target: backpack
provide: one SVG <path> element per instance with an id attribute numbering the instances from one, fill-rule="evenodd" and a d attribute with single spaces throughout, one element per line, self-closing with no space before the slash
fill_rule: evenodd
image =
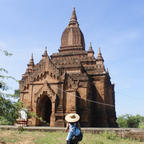
<path id="1" fill-rule="evenodd" d="M 74 144 L 77 142 L 82 140 L 83 138 L 83 133 L 81 131 L 80 134 L 77 136 L 73 136 L 71 142 Z"/>
<path id="2" fill-rule="evenodd" d="M 83 139 L 83 133 L 81 131 L 80 134 L 77 136 L 76 136 L 79 142 L 80 141 Z"/>

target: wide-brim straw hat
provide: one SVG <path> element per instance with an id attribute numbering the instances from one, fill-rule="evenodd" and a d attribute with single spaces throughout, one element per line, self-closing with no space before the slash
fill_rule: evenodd
<path id="1" fill-rule="evenodd" d="M 73 123 L 79 121 L 80 117 L 78 114 L 74 113 L 69 113 L 71 114 L 68 114 L 65 116 L 65 120 L 70 123 Z"/>

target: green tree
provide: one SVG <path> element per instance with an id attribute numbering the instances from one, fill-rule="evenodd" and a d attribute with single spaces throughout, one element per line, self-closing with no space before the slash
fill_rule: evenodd
<path id="1" fill-rule="evenodd" d="M 15 80 L 16 79 L 11 76 L 8 76 L 8 71 L 6 69 L 2 68 L 0 68 L 0 124 L 14 124 L 15 121 L 18 116 L 18 111 L 21 106 L 20 102 L 12 102 L 11 99 L 14 98 L 18 98 L 19 96 L 19 90 L 15 90 L 14 94 L 13 95 L 11 94 L 6 93 L 6 92 L 9 88 L 9 87 L 6 82 L 6 80 L 11 79 Z M 7 52 L 6 50 L 1 50 L 0 48 L 0 52 L 4 54 L 6 56 L 11 56 L 12 54 Z"/>
<path id="2" fill-rule="evenodd" d="M 127 120 L 127 115 L 121 115 L 123 116 L 119 116 L 117 119 L 117 122 L 119 127 L 126 127 L 127 128 L 128 127 Z"/>
<path id="3" fill-rule="evenodd" d="M 141 126 L 142 127 L 143 122 L 144 124 L 144 117 L 139 115 L 135 115 L 135 116 L 129 114 L 125 114 L 125 115 L 120 116 L 117 118 L 117 122 L 119 127 L 132 128 L 137 128 Z"/>
<path id="4" fill-rule="evenodd" d="M 140 128 L 144 129 L 144 121 L 142 121 L 141 123 L 140 121 L 138 128 Z"/>

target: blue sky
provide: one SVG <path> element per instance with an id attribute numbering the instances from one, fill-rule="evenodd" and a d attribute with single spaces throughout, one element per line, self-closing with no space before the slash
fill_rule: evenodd
<path id="1" fill-rule="evenodd" d="M 69 21 L 73 7 L 75 7 L 80 27 L 85 37 L 86 49 L 87 50 L 91 41 L 95 52 L 95 56 L 97 56 L 98 49 L 100 46 L 105 62 L 105 67 L 108 68 L 111 76 L 111 80 L 115 85 L 116 109 L 117 115 L 129 113 L 130 114 L 139 114 L 144 115 L 143 107 L 144 103 L 144 83 L 143 85 L 144 77 L 144 30 L 144 0 L 0 0 L 0 49 L 5 49 L 14 54 L 9 58 L 1 55 L 0 60 L 0 67 L 6 68 L 12 76 L 19 80 L 25 71 L 32 53 L 34 54 L 35 63 L 39 62 L 46 46 L 48 47 L 48 54 L 50 55 L 55 52 L 57 52 L 60 45 L 60 41 L 63 30 L 65 29 Z M 18 84 L 10 80 L 9 84 L 13 90 L 14 89 L 18 88 Z"/>

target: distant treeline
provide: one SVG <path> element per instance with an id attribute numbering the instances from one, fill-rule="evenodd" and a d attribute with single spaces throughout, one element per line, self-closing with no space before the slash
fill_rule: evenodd
<path id="1" fill-rule="evenodd" d="M 135 115 L 125 114 L 126 115 L 118 116 L 117 121 L 119 127 L 122 128 L 143 128 L 144 130 L 144 116 L 139 115 Z"/>

